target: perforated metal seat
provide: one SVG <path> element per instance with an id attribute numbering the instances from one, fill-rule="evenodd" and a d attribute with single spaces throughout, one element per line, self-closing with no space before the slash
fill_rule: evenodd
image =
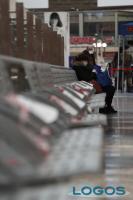
<path id="1" fill-rule="evenodd" d="M 75 73 L 73 70 L 61 67 L 55 66 L 51 66 L 51 69 L 53 77 L 54 84 L 62 84 L 69 83 L 73 82 L 78 81 Z"/>
<path id="2" fill-rule="evenodd" d="M 40 92 L 41 90 L 41 88 L 39 80 L 37 73 L 36 67 L 35 63 L 31 62 L 25 62 L 24 65 L 25 72 L 27 77 L 27 79 L 29 83 L 31 91 L 36 92 Z"/>
<path id="3" fill-rule="evenodd" d="M 36 64 L 36 69 L 38 78 L 40 85 L 41 90 L 43 91 L 43 89 L 53 86 L 53 82 L 52 73 L 50 67 L 50 65 L 46 63 L 36 63 L 35 66 Z"/>

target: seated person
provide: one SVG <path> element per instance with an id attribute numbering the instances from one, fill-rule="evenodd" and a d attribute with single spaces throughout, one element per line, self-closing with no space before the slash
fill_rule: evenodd
<path id="1" fill-rule="evenodd" d="M 75 64 L 74 67 L 73 67 L 76 72 L 78 79 L 78 80 L 82 80 L 90 82 L 93 80 L 96 80 L 100 85 L 102 89 L 102 91 L 106 93 L 105 102 L 105 107 L 99 109 L 99 112 L 104 114 L 108 114 L 117 113 L 117 112 L 112 106 L 112 102 L 115 91 L 115 87 L 112 85 L 112 81 L 108 74 L 108 72 L 106 69 L 103 73 L 101 66 L 96 65 L 95 58 L 94 50 L 93 47 L 87 47 L 87 49 L 77 56 L 75 60 L 80 63 L 79 65 Z"/>
<path id="2" fill-rule="evenodd" d="M 92 74 L 93 66 L 95 63 L 94 51 L 93 50 L 91 47 L 87 47 L 87 49 L 82 52 L 77 56 L 76 55 L 74 63 L 73 68 L 75 71 L 77 75 L 77 77 L 79 81 L 83 80 L 88 82 L 92 80 Z"/>
<path id="3" fill-rule="evenodd" d="M 102 66 L 94 65 L 94 70 L 92 71 L 96 73 L 97 81 L 101 86 L 103 91 L 104 92 L 106 93 L 105 102 L 105 107 L 99 109 L 99 112 L 105 114 L 117 113 L 117 111 L 112 107 L 112 103 L 113 97 L 115 93 L 115 88 L 112 84 L 112 81 L 107 70 L 108 69 L 104 69 L 104 72 L 101 67 Z"/>

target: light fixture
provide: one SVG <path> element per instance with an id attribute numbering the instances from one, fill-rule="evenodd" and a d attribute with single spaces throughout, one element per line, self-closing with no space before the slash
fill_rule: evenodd
<path id="1" fill-rule="evenodd" d="M 98 45 L 95 43 L 93 43 L 93 46 L 96 47 Z"/>
<path id="2" fill-rule="evenodd" d="M 93 43 L 93 45 L 96 49 L 96 47 L 101 48 L 101 47 L 106 48 L 107 47 L 107 43 L 104 42 L 103 44 L 102 41 L 98 41 L 97 43 Z"/>
<path id="3" fill-rule="evenodd" d="M 102 47 L 102 43 L 100 42 L 98 42 L 97 45 L 97 47 L 100 47 L 98 48 Z"/>
<path id="4" fill-rule="evenodd" d="M 105 43 L 102 43 L 102 47 L 106 48 L 107 47 L 107 43 L 103 42 Z"/>

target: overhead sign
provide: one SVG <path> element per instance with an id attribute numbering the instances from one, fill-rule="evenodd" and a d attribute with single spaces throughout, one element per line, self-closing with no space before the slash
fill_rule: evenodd
<path id="1" fill-rule="evenodd" d="M 70 43 L 73 44 L 88 44 L 92 43 L 96 41 L 96 38 L 92 37 L 84 37 L 74 36 L 70 38 Z"/>
<path id="2" fill-rule="evenodd" d="M 105 7 L 120 6 L 131 6 L 132 5 L 133 7 L 133 0 L 98 0 L 98 7 Z"/>
<path id="3" fill-rule="evenodd" d="M 133 24 L 131 27 L 129 24 L 128 28 L 128 32 L 133 34 Z"/>
<path id="4" fill-rule="evenodd" d="M 94 44 L 92 43 L 96 42 L 96 38 L 94 37 L 86 37 L 72 36 L 70 39 L 70 44 L 76 45 L 77 44 Z M 103 41 L 107 43 L 107 44 L 111 44 L 113 41 L 113 37 L 109 36 L 111 37 L 104 37 Z"/>
<path id="5" fill-rule="evenodd" d="M 133 35 L 133 22 L 119 22 L 118 31 L 120 36 L 121 35 L 125 36 L 128 35 Z"/>
<path id="6" fill-rule="evenodd" d="M 49 0 L 17 0 L 17 2 L 23 2 L 25 7 L 25 8 L 32 9 L 33 9 L 48 8 L 49 6 Z"/>

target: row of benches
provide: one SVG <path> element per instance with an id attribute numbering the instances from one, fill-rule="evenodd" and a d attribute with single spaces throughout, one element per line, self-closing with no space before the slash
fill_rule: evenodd
<path id="1" fill-rule="evenodd" d="M 55 85 L 59 85 L 66 84 L 79 81 L 78 80 L 74 70 L 64 68 L 60 66 L 51 65 L 44 63 L 37 63 L 24 60 L 20 59 L 11 58 L 3 56 L 1 56 L 0 59 L 0 65 L 1 71 L 0 73 L 1 87 L 0 89 L 1 95 L 4 94 L 8 93 L 10 91 L 21 92 L 30 90 L 34 92 L 40 92 L 44 89 L 51 87 Z M 92 103 L 92 107 L 99 107 L 103 105 L 104 103 L 105 94 L 103 93 L 101 94 L 93 95 L 92 100 L 88 103 Z"/>
<path id="2" fill-rule="evenodd" d="M 104 129 L 103 128 L 107 123 L 106 116 L 99 114 L 95 114 L 92 112 L 92 108 L 100 106 L 104 101 L 104 95 L 102 94 L 95 96 L 95 91 L 92 85 L 83 81 L 78 81 L 75 72 L 70 69 L 65 69 L 61 67 L 43 63 L 38 63 L 19 59 L 11 58 L 4 56 L 0 56 L 0 90 L 1 94 L 0 105 L 0 131 L 1 137 L 0 141 L 5 145 L 1 147 L 0 162 L 0 184 L 10 185 L 23 184 L 33 184 L 37 183 L 48 184 L 52 182 L 64 180 L 75 175 L 90 173 L 99 173 L 103 167 L 103 154 L 102 150 Z M 12 152 L 12 159 L 15 163 L 19 163 L 18 167 L 4 161 L 9 157 L 10 152 Z M 9 172 L 5 173 L 5 168 Z"/>

